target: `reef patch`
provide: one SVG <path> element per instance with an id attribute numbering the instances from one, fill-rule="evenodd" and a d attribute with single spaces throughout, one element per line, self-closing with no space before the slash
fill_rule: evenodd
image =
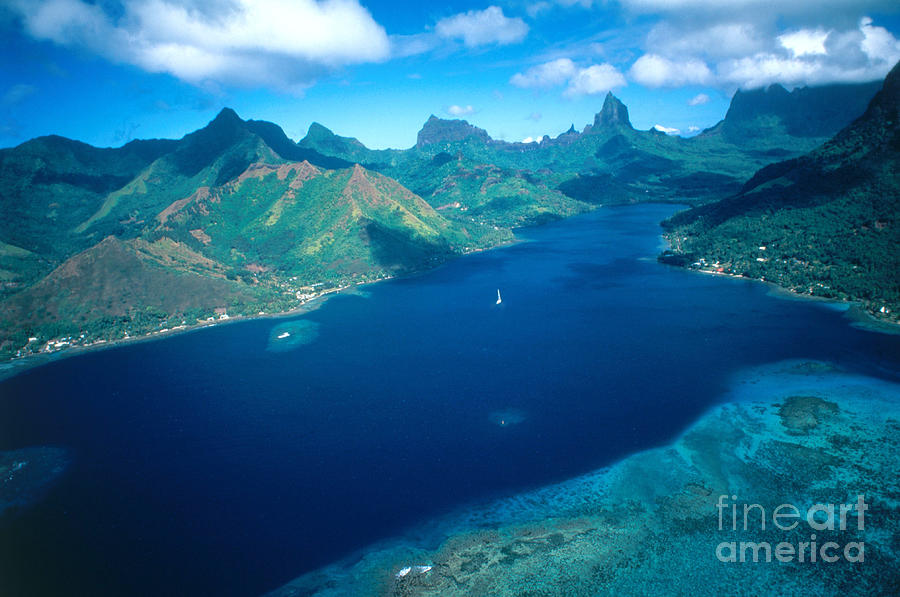
<path id="1" fill-rule="evenodd" d="M 41 446 L 8 451 L 0 451 L 0 514 L 14 513 L 17 508 L 27 507 L 40 500 L 45 493 L 64 472 L 69 465 L 69 454 L 62 448 Z"/>
<path id="2" fill-rule="evenodd" d="M 269 335 L 268 344 L 266 350 L 273 352 L 286 352 L 311 343 L 315 341 L 319 335 L 319 323 L 309 320 L 301 319 L 292 321 L 281 323 L 273 327 Z"/>
<path id="3" fill-rule="evenodd" d="M 407 536 L 372 546 L 352 562 L 331 565 L 290 582 L 270 595 L 385 595 L 389 596 L 540 595 L 546 596 L 770 594 L 774 586 L 782 594 L 844 595 L 848 594 L 895 595 L 900 584 L 900 494 L 896 471 L 900 469 L 900 384 L 845 373 L 826 363 L 791 361 L 753 369 L 736 376 L 723 403 L 708 412 L 670 445 L 634 454 L 612 466 L 568 481 L 471 507 L 427 523 Z M 786 530 L 774 524 L 771 515 L 782 503 L 798 507 L 797 526 Z M 851 513 L 845 529 L 819 520 L 830 510 Z M 795 550 L 787 561 L 772 557 L 778 545 Z M 429 562 L 428 573 L 412 574 L 411 563 Z M 506 421 L 510 411 L 497 411 L 489 417 L 495 423 Z M 743 527 L 743 505 L 750 505 L 749 527 Z M 744 560 L 746 543 L 760 561 Z M 861 499 L 864 528 L 856 523 Z M 414 537 L 428 536 L 430 548 Z M 806 560 L 797 557 L 797 549 L 806 551 Z M 444 539 L 434 543 L 436 528 Z M 864 551 L 865 566 L 857 560 Z M 761 526 L 761 515 L 771 517 Z"/>

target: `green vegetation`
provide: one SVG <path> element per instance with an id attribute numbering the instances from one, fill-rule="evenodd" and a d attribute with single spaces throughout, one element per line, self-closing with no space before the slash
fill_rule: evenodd
<path id="1" fill-rule="evenodd" d="M 478 221 L 450 221 L 413 193 L 387 177 L 292 144 L 274 124 L 243 121 L 227 109 L 206 127 L 176 142 L 149 142 L 106 151 L 52 137 L 0 152 L 0 181 L 7 183 L 2 205 L 4 221 L 17 223 L 4 231 L 0 252 L 2 295 L 0 355 L 10 357 L 58 347 L 87 344 L 197 324 L 211 319 L 290 310 L 330 289 L 423 269 L 458 254 L 511 240 L 511 231 Z"/>
<path id="2" fill-rule="evenodd" d="M 405 150 L 369 150 L 356 139 L 337 136 L 321 125 L 313 124 L 299 146 L 363 165 L 393 178 L 438 208 L 460 201 L 462 207 L 473 207 L 510 196 L 492 183 L 496 178 L 517 178 L 530 188 L 528 194 L 517 190 L 517 201 L 500 202 L 497 209 L 487 209 L 487 216 L 494 225 L 511 227 L 567 215 L 600 204 L 634 203 L 649 200 L 701 203 L 735 193 L 756 170 L 778 159 L 799 156 L 826 141 L 861 112 L 876 90 L 874 84 L 834 86 L 821 90 L 802 89 L 790 94 L 783 90 L 738 94 L 726 120 L 695 138 L 671 137 L 657 131 L 637 131 L 630 124 L 627 108 L 610 93 L 595 120 L 580 133 L 573 128 L 554 139 L 546 137 L 538 143 L 509 143 L 492 140 L 485 131 L 460 120 L 442 120 L 432 116 L 424 125 L 415 147 Z M 448 217 L 472 218 L 472 213 L 447 211 Z M 811 106 L 805 113 L 800 109 L 804 101 Z M 762 109 L 751 108 L 756 101 L 762 102 Z M 840 101 L 838 110 L 828 99 Z"/>
<path id="3" fill-rule="evenodd" d="M 895 67 L 863 116 L 818 149 L 802 157 L 763 168 L 733 197 L 678 214 L 664 223 L 673 250 L 661 258 L 669 263 L 772 281 L 801 294 L 856 301 L 876 317 L 900 321 L 900 175 L 900 68 Z"/>
<path id="4" fill-rule="evenodd" d="M 0 336 L 0 358 L 177 328 L 226 317 L 288 311 L 333 288 L 426 269 L 454 256 L 512 240 L 514 228 L 565 217 L 608 204 L 654 201 L 702 202 L 737 192 L 752 172 L 778 158 L 796 156 L 833 134 L 849 115 L 829 108 L 823 97 L 858 98 L 869 93 L 866 86 L 841 86 L 826 92 L 766 92 L 761 110 L 750 94 L 739 95 L 723 124 L 691 140 L 632 128 L 626 107 L 610 93 L 591 125 L 531 144 L 496 142 L 486 132 L 460 120 L 428 119 L 412 149 L 376 151 L 314 123 L 303 141 L 294 144 L 274 123 L 243 120 L 226 108 L 209 125 L 178 140 L 135 141 L 117 149 L 101 149 L 58 137 L 43 137 L 0 152 Z M 820 245 L 822 256 L 805 260 L 826 259 L 829 252 L 847 256 L 847 265 L 869 275 L 890 260 L 857 239 L 886 237 L 894 213 L 873 203 L 867 220 L 860 215 L 856 236 L 843 238 L 838 228 L 820 230 L 829 243 L 842 243 L 858 250 Z M 796 108 L 804 97 L 813 107 L 814 126 L 803 122 L 805 114 Z M 879 190 L 856 187 L 846 200 Z M 810 269 L 810 279 L 831 280 L 820 269 Z M 769 131 L 750 138 L 747 127 Z M 755 262 L 739 265 L 755 276 Z M 821 209 L 846 209 L 832 203 Z"/>

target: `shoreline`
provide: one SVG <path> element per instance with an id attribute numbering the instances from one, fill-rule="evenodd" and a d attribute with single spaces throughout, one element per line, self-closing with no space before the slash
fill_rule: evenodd
<path id="1" fill-rule="evenodd" d="M 106 341 L 99 341 L 88 345 L 72 346 L 49 352 L 35 353 L 0 362 L 0 382 L 35 368 L 63 359 L 139 343 L 156 341 L 209 328 L 222 326 L 230 324 L 256 320 L 288 318 L 305 314 L 317 310 L 331 298 L 339 294 L 351 292 L 360 287 L 371 284 L 375 284 L 397 278 L 397 276 L 388 276 L 381 279 L 351 284 L 326 291 L 288 311 L 248 315 L 237 315 L 211 321 L 198 322 L 195 324 L 170 328 L 164 331 L 158 331 Z"/>
<path id="2" fill-rule="evenodd" d="M 615 562 L 623 548 L 639 555 L 646 549 L 647 528 L 657 528 L 661 520 L 686 541 L 696 541 L 697 523 L 708 523 L 711 532 L 702 543 L 714 566 L 709 572 L 728 586 L 714 557 L 717 542 L 715 498 L 736 488 L 722 483 L 733 477 L 755 479 L 755 470 L 741 459 L 730 461 L 707 457 L 697 449 L 697 438 L 714 439 L 714 446 L 731 447 L 735 437 L 727 429 L 751 429 L 754 442 L 846 454 L 848 446 L 826 443 L 827 431 L 844 423 L 832 415 L 823 415 L 801 434 L 788 427 L 792 414 L 783 410 L 786 400 L 804 406 L 804 400 L 823 405 L 836 404 L 839 413 L 849 413 L 857 432 L 862 419 L 864 439 L 875 442 L 880 424 L 897 410 L 898 383 L 834 367 L 830 361 L 793 358 L 743 367 L 732 372 L 718 402 L 701 413 L 676 436 L 657 446 L 631 452 L 612 462 L 567 479 L 464 503 L 398 530 L 396 534 L 372 542 L 336 560 L 303 573 L 268 592 L 264 597 L 286 597 L 300 593 L 318 595 L 367 594 L 380 591 L 392 595 L 469 595 L 473 587 L 491 586 L 493 594 L 510 585 L 517 566 L 533 564 L 528 571 L 548 588 L 568 587 L 579 570 L 588 585 L 600 557 L 583 558 L 581 554 L 606 555 Z M 810 482 L 801 489 L 802 503 L 814 504 L 822 489 Z M 643 504 L 646 508 L 623 515 L 617 508 L 627 497 Z M 798 467 L 805 463 L 804 452 L 797 452 L 786 463 Z M 778 485 L 772 485 L 771 504 L 785 501 Z M 681 541 L 667 547 L 671 556 L 685 552 Z M 512 552 L 517 556 L 504 567 L 497 567 L 497 561 Z M 543 577 L 536 570 L 565 570 L 563 575 Z M 869 451 L 882 466 L 892 464 L 876 451 Z M 767 452 L 761 449 L 749 462 L 765 461 Z M 770 456 L 770 461 L 785 467 L 786 461 Z M 891 473 L 890 465 L 878 469 L 885 477 Z M 669 513 L 665 516 L 643 516 L 641 512 Z M 671 516 L 673 503 L 684 516 Z M 496 553 L 496 557 L 471 557 L 486 552 Z M 650 490 L 645 481 L 648 476 L 656 482 Z M 577 551 L 565 550 L 571 543 Z"/>
<path id="3" fill-rule="evenodd" d="M 59 360 L 143 342 L 150 342 L 188 333 L 196 332 L 207 328 L 255 320 L 288 318 L 312 312 L 320 308 L 330 299 L 339 294 L 349 294 L 365 286 L 372 285 L 396 279 L 411 279 L 436 270 L 449 262 L 462 257 L 515 245 L 524 241 L 518 237 L 491 247 L 476 249 L 462 253 L 435 266 L 405 273 L 401 275 L 389 275 L 378 279 L 352 283 L 325 291 L 290 310 L 270 313 L 229 316 L 225 319 L 198 322 L 194 324 L 170 328 L 164 331 L 158 331 L 112 340 L 100 340 L 88 345 L 71 346 L 48 352 L 34 353 L 0 362 L 0 383 L 33 369 Z"/>
<path id="4" fill-rule="evenodd" d="M 736 274 L 684 267 L 674 266 L 690 272 L 724 277 L 761 283 L 768 287 L 770 296 L 783 300 L 808 301 L 842 307 L 846 318 L 850 320 L 853 326 L 870 331 L 894 335 L 900 334 L 900 321 L 879 318 L 860 306 L 859 301 L 855 300 L 823 297 L 794 291 L 769 280 L 758 278 L 747 277 Z"/>
<path id="5" fill-rule="evenodd" d="M 375 280 L 353 283 L 326 291 L 308 300 L 291 310 L 271 313 L 230 316 L 226 319 L 198 322 L 192 325 L 182 326 L 109 341 L 97 341 L 89 345 L 67 347 L 51 352 L 34 353 L 0 362 L 0 382 L 4 381 L 29 370 L 61 359 L 142 342 L 148 342 L 186 333 L 194 332 L 211 327 L 246 321 L 287 318 L 304 314 L 317 310 L 335 295 L 354 291 L 358 288 L 395 279 L 411 279 L 435 270 L 458 258 L 515 245 L 528 240 L 516 236 L 511 240 L 500 243 L 492 247 L 475 249 L 458 255 L 435 266 L 401 275 L 391 275 Z M 868 331 L 893 335 L 900 335 L 900 321 L 882 320 L 860 307 L 857 301 L 821 297 L 795 292 L 772 281 L 723 272 L 692 268 L 657 262 L 689 272 L 763 283 L 768 287 L 771 296 L 785 300 L 804 300 L 844 306 L 845 316 L 852 326 Z M 660 236 L 660 250 L 671 249 L 672 245 L 663 232 Z M 512 230 L 528 230 L 532 225 Z M 621 207 L 617 205 L 602 206 L 596 208 Z M 644 205 L 656 202 L 647 202 L 632 205 Z"/>
<path id="6" fill-rule="evenodd" d="M 849 319 L 851 325 L 863 330 L 892 335 L 900 335 L 900 320 L 881 319 L 860 306 L 858 301 L 845 299 L 830 298 L 800 293 L 780 285 L 772 281 L 760 278 L 746 277 L 742 275 L 690 267 L 662 262 L 657 259 L 660 264 L 695 273 L 719 276 L 762 283 L 769 287 L 769 295 L 784 300 L 798 300 L 820 302 L 836 305 L 846 306 L 845 310 L 845 317 Z M 673 245 L 664 232 L 660 235 L 662 251 L 672 250 Z"/>

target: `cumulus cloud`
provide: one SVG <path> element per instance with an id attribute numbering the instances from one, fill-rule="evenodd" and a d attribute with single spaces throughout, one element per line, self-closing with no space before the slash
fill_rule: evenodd
<path id="1" fill-rule="evenodd" d="M 680 129 L 668 127 L 659 124 L 655 124 L 652 128 L 656 130 L 664 133 L 670 135 L 676 135 L 680 133 Z"/>
<path id="2" fill-rule="evenodd" d="M 661 23 L 654 27 L 646 39 L 645 52 L 629 69 L 630 78 L 649 87 L 708 85 L 729 89 L 736 87 L 751 88 L 777 83 L 788 85 L 815 85 L 839 82 L 860 82 L 881 79 L 900 58 L 900 43 L 887 29 L 875 25 L 871 18 L 866 17 L 857 21 L 856 27 L 827 28 L 817 24 L 781 31 L 774 23 L 762 28 L 754 24 L 729 21 L 700 27 L 690 24 L 676 27 L 669 23 Z"/>
<path id="3" fill-rule="evenodd" d="M 858 30 L 839 33 L 829 33 L 823 43 L 824 51 L 806 52 L 796 56 L 792 48 L 782 54 L 776 51 L 759 53 L 743 58 L 726 61 L 718 65 L 718 75 L 721 80 L 747 88 L 759 87 L 775 83 L 790 85 L 812 85 L 836 82 L 858 82 L 875 80 L 883 77 L 893 65 L 900 61 L 900 43 L 888 30 L 873 25 L 871 19 L 865 18 L 860 21 Z"/>
<path id="4" fill-rule="evenodd" d="M 492 6 L 480 11 L 473 10 L 442 19 L 435 24 L 435 32 L 441 38 L 461 40 L 468 47 L 474 47 L 491 44 L 506 45 L 522 41 L 528 33 L 530 27 L 520 18 L 510 18 L 505 16 L 501 8 L 497 6 Z"/>
<path id="5" fill-rule="evenodd" d="M 863 36 L 860 47 L 870 60 L 876 62 L 880 62 L 889 66 L 893 66 L 900 58 L 900 43 L 886 28 L 874 26 L 872 19 L 868 17 L 864 17 L 860 23 L 860 31 Z"/>
<path id="6" fill-rule="evenodd" d="M 624 75 L 610 64 L 592 65 L 592 66 L 579 70 L 571 79 L 564 95 L 568 97 L 606 93 L 614 88 L 627 85 Z"/>
<path id="7" fill-rule="evenodd" d="M 577 69 L 573 61 L 567 58 L 562 58 L 532 67 L 522 73 L 517 73 L 510 79 L 510 83 L 520 88 L 549 88 L 563 84 L 576 74 Z"/>
<path id="8" fill-rule="evenodd" d="M 567 84 L 564 96 L 571 97 L 608 92 L 612 88 L 626 85 L 625 78 L 616 68 L 609 64 L 592 65 L 581 69 L 570 58 L 561 58 L 529 68 L 523 73 L 517 73 L 511 77 L 510 84 L 522 88 L 546 89 Z"/>
<path id="9" fill-rule="evenodd" d="M 767 15 L 772 13 L 773 7 L 771 0 L 619 0 L 622 5 L 633 12 L 650 13 L 665 13 L 683 15 L 690 12 L 692 16 L 706 16 L 712 14 L 733 14 L 737 12 L 756 15 Z M 789 15 L 828 13 L 836 17 L 855 14 L 860 8 L 860 0 L 793 0 L 777 4 L 777 13 Z M 867 0 L 866 10 L 896 10 L 896 0 Z"/>
<path id="10" fill-rule="evenodd" d="M 705 104 L 710 101 L 710 97 L 707 94 L 701 93 L 688 100 L 688 106 L 696 106 Z"/>
<path id="11" fill-rule="evenodd" d="M 662 87 L 669 86 L 674 87 L 688 85 L 702 85 L 709 84 L 713 79 L 713 75 L 710 69 L 703 61 L 696 59 L 671 60 L 655 54 L 645 54 L 634 63 L 629 71 L 630 77 L 643 85 L 650 87 Z"/>
<path id="12" fill-rule="evenodd" d="M 12 0 L 10 6 L 21 18 L 27 33 L 38 39 L 50 40 L 62 45 L 84 47 L 115 61 L 132 64 L 152 72 L 164 72 L 193 83 L 211 80 L 219 82 L 254 85 L 270 85 L 287 88 L 306 85 L 317 75 L 343 65 L 384 60 L 390 55 L 390 43 L 384 30 L 356 0 L 232 0 L 214 3 L 185 3 L 172 0 L 123 0 L 120 12 L 114 15 L 104 11 L 101 5 L 78 0 Z"/>
<path id="13" fill-rule="evenodd" d="M 791 52 L 794 57 L 809 55 L 828 54 L 825 46 L 825 42 L 830 32 L 819 29 L 812 30 L 808 29 L 802 29 L 800 30 L 783 34 L 777 37 L 778 40 L 783 47 Z"/>
<path id="14" fill-rule="evenodd" d="M 652 28 L 647 37 L 646 47 L 653 53 L 669 57 L 678 56 L 693 56 L 711 59 L 737 57 L 745 56 L 766 49 L 770 44 L 751 22 L 729 22 L 706 24 L 698 29 L 681 25 L 677 26 L 667 22 L 659 23 Z"/>
<path id="15" fill-rule="evenodd" d="M 454 116 L 461 116 L 473 114 L 476 110 L 470 105 L 462 106 L 456 105 L 452 105 L 445 109 L 447 113 Z"/>

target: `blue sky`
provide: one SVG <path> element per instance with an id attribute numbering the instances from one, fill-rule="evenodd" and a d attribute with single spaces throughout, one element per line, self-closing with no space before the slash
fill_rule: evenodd
<path id="1" fill-rule="evenodd" d="M 427 3 L 343 0 L 0 0 L 0 147 L 13 146 L 38 135 L 58 134 L 100 146 L 117 146 L 135 138 L 177 138 L 206 124 L 223 106 L 233 107 L 242 117 L 274 121 L 298 141 L 314 121 L 375 148 L 411 146 L 427 117 L 463 118 L 487 130 L 493 137 L 513 141 L 557 135 L 573 124 L 579 129 L 591 121 L 609 90 L 626 102 L 636 128 L 664 127 L 674 134 L 691 134 L 722 119 L 734 90 L 779 82 L 788 87 L 879 79 L 900 59 L 900 5 L 894 0 L 793 0 L 509 0 Z"/>

